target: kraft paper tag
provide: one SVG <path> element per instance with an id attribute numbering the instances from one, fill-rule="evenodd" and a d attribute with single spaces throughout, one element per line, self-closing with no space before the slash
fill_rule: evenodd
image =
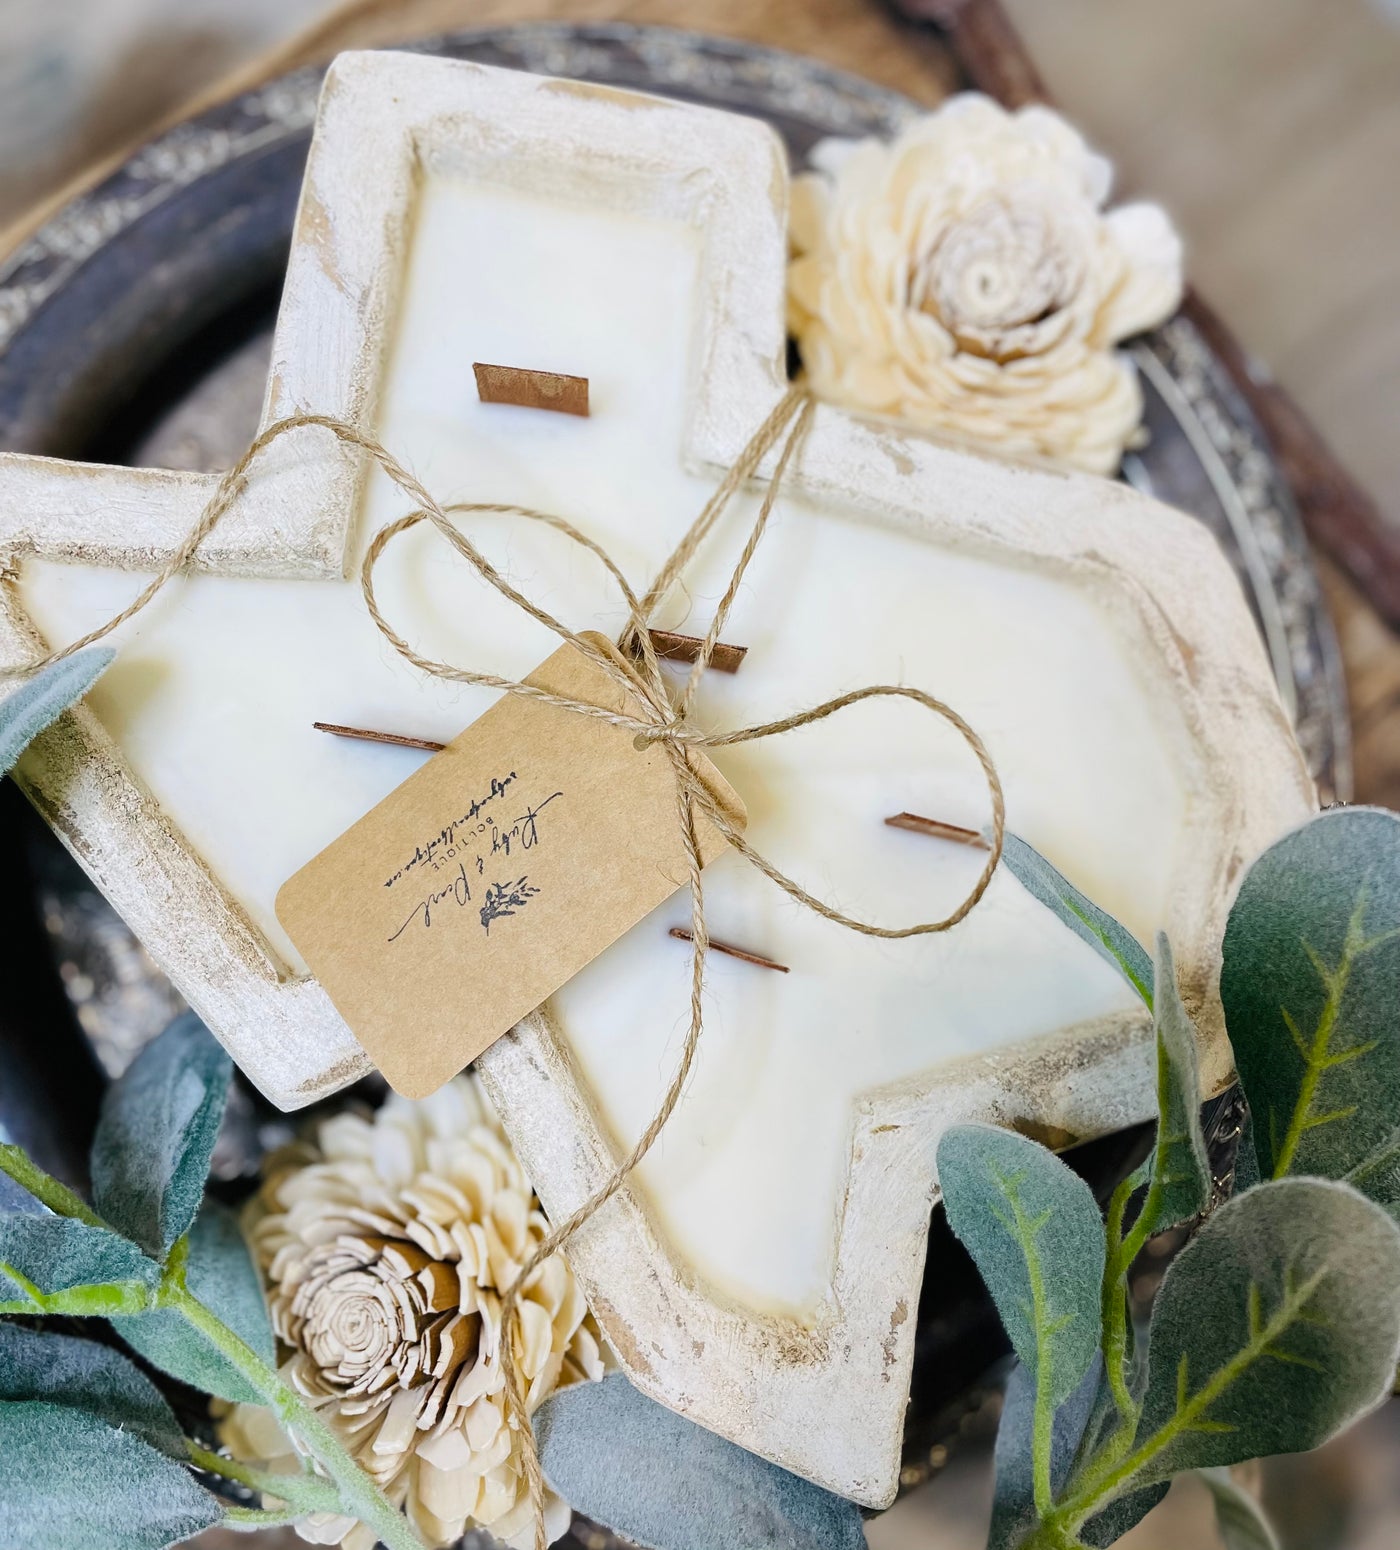
<path id="1" fill-rule="evenodd" d="M 637 749 L 634 733 L 584 715 L 509 694 L 284 884 L 276 900 L 278 918 L 346 1022 L 394 1090 L 415 1099 L 435 1091 L 687 881 L 673 770 L 664 748 Z M 575 648 L 566 644 L 527 680 L 561 695 L 616 710 L 632 709 L 621 690 Z M 691 763 L 733 823 L 742 827 L 746 814 L 738 796 L 704 755 L 691 750 Z M 728 847 L 713 826 L 698 816 L 696 833 L 706 864 Z M 601 635 L 588 635 L 623 667 L 625 661 Z"/>

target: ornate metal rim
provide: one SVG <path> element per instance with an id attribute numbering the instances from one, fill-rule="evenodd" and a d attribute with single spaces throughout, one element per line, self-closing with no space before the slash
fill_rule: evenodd
<path id="1" fill-rule="evenodd" d="M 1221 535 L 1234 552 L 1298 736 L 1326 799 L 1346 799 L 1352 788 L 1350 732 L 1340 654 L 1294 500 L 1255 418 L 1193 324 L 1180 316 L 1142 342 L 1134 351 L 1148 392 L 1160 398 L 1199 458 L 1224 519 Z M 682 31 L 622 24 L 582 25 L 545 23 L 459 32 L 415 45 L 418 49 L 530 70 L 650 89 L 786 119 L 809 133 L 855 135 L 890 134 L 919 109 L 896 91 L 783 51 Z M 140 150 L 118 171 L 59 211 L 0 268 L 0 351 L 103 245 L 177 191 L 234 160 L 308 135 L 323 70 L 314 66 L 296 71 L 176 126 Z M 1134 481 L 1151 483 L 1138 461 Z"/>

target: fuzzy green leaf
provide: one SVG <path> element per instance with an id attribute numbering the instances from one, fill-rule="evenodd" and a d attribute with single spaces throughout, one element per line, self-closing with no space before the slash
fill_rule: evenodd
<path id="1" fill-rule="evenodd" d="M 111 1287 L 134 1288 L 138 1294 L 154 1286 L 159 1278 L 159 1267 L 130 1242 L 111 1232 L 65 1218 L 23 1212 L 0 1216 L 0 1303 L 32 1302 L 35 1291 L 46 1298 L 45 1311 L 81 1314 L 115 1311 L 102 1304 L 102 1297 Z"/>
<path id="2" fill-rule="evenodd" d="M 1137 1487 L 1184 1471 L 1314 1448 L 1387 1395 L 1400 1351 L 1400 1231 L 1380 1209 L 1346 1185 L 1313 1178 L 1264 1183 L 1222 1206 L 1169 1268 L 1155 1302 L 1150 1329 L 1149 1383 L 1127 1475 Z"/>
<path id="3" fill-rule="evenodd" d="M 1084 1524 L 1079 1531 L 1079 1541 L 1095 1550 L 1107 1550 L 1140 1522 L 1163 1500 L 1169 1489 L 1169 1482 L 1161 1482 L 1143 1488 L 1118 1498 Z"/>
<path id="4" fill-rule="evenodd" d="M 534 1424 L 544 1472 L 556 1491 L 577 1509 L 649 1550 L 732 1550 L 741 1546 L 782 1546 L 784 1550 L 863 1550 L 865 1539 L 860 1511 L 854 1504 L 781 1469 L 645 1397 L 620 1374 L 557 1391 L 536 1413 Z"/>
<path id="5" fill-rule="evenodd" d="M 1033 1378 L 1047 1415 L 1064 1403 L 1081 1383 L 1098 1353 L 1101 1330 L 1100 1296 L 1105 1254 L 1103 1225 L 1093 1195 L 1084 1181 L 1044 1147 L 1012 1132 L 985 1125 L 959 1125 L 946 1132 L 937 1150 L 938 1172 L 950 1226 L 973 1257 L 1017 1355 Z"/>
<path id="6" fill-rule="evenodd" d="M 1153 1006 L 1153 965 L 1147 950 L 1119 922 L 1088 899 L 1029 844 L 1009 832 L 1004 839 L 1003 862 L 1037 901 L 1045 905 L 1071 930 L 1121 972 L 1148 1007 Z"/>
<path id="7" fill-rule="evenodd" d="M 93 1199 L 101 1216 L 162 1261 L 174 1242 L 190 1229 L 203 1197 L 204 1185 L 226 1101 L 233 1066 L 227 1054 L 193 1013 L 179 1016 L 145 1049 L 106 1094 L 92 1150 Z"/>
<path id="8" fill-rule="evenodd" d="M 1239 1133 L 1231 1193 L 1238 1196 L 1261 1182 L 1257 1151 L 1254 1139 L 1254 1128 L 1252 1116 L 1246 1109 Z M 1364 1189 L 1361 1193 L 1370 1193 Z"/>
<path id="9" fill-rule="evenodd" d="M 1146 1487 L 1118 1498 L 1087 1521 L 1079 1530 L 1079 1539 L 1086 1545 L 1101 1550 L 1115 1543 L 1149 1513 L 1166 1495 L 1168 1483 Z M 1089 1467 L 1121 1426 L 1122 1418 L 1105 1371 L 1101 1371 L 1097 1395 L 1064 1496 L 1072 1495 Z M 1147 1351 L 1146 1332 L 1141 1330 L 1133 1341 L 1127 1376 L 1129 1393 L 1135 1404 L 1140 1405 L 1147 1381 Z"/>
<path id="10" fill-rule="evenodd" d="M 1400 1128 L 1389 1133 L 1344 1176 L 1344 1181 L 1352 1185 L 1388 1212 L 1395 1220 L 1400 1221 Z"/>
<path id="11" fill-rule="evenodd" d="M 15 1550 L 163 1550 L 218 1522 L 224 1514 L 219 1502 L 184 1469 L 129 1431 L 111 1428 L 95 1416 L 64 1405 L 32 1402 L 0 1403 L 0 1545 Z"/>
<path id="12" fill-rule="evenodd" d="M 118 1351 L 90 1340 L 0 1323 L 0 1401 L 40 1401 L 83 1409 L 110 1425 L 133 1433 L 161 1451 L 177 1458 L 185 1455 L 185 1442 L 174 1414 L 152 1382 Z"/>
<path id="13" fill-rule="evenodd" d="M 1344 1179 L 1392 1135 L 1400 1104 L 1400 817 L 1377 809 L 1351 808 L 1327 812 L 1272 846 L 1247 873 L 1225 930 L 1221 992 L 1230 1040 L 1253 1117 L 1258 1162 L 1265 1178 L 1302 1174 Z"/>
<path id="14" fill-rule="evenodd" d="M 235 1216 L 216 1202 L 207 1198 L 189 1235 L 185 1276 L 187 1289 L 247 1344 L 270 1368 L 276 1365 L 275 1345 L 260 1280 Z M 207 1393 L 235 1402 L 262 1403 L 263 1398 L 220 1352 L 174 1310 L 161 1309 L 134 1317 L 111 1320 L 117 1331 L 136 1352 L 157 1368 Z"/>
<path id="15" fill-rule="evenodd" d="M 1212 1178 L 1200 1121 L 1200 1099 L 1196 1030 L 1180 999 L 1170 945 L 1164 933 L 1158 935 L 1155 971 L 1155 1024 L 1159 1120 L 1148 1194 L 1144 1209 L 1151 1213 L 1141 1226 L 1150 1235 L 1195 1217 L 1209 1205 Z"/>
<path id="16" fill-rule="evenodd" d="M 1016 1550 L 1038 1523 L 1034 1500 L 1032 1453 L 1036 1388 L 1027 1368 L 1017 1362 L 1008 1379 L 995 1444 L 995 1488 L 987 1550 Z M 1102 1365 L 1096 1361 L 1077 1389 L 1054 1414 L 1050 1460 L 1051 1489 L 1058 1493 L 1067 1479 L 1102 1381 Z"/>
<path id="17" fill-rule="evenodd" d="M 1260 1503 L 1233 1479 L 1228 1470 L 1223 1468 L 1207 1468 L 1197 1472 L 1211 1492 L 1214 1499 L 1217 1527 L 1225 1550 L 1280 1550 L 1279 1541 Z"/>
<path id="18" fill-rule="evenodd" d="M 57 662 L 24 681 L 0 702 L 0 777 L 8 774 L 30 742 L 53 723 L 66 710 L 83 697 L 114 659 L 115 654 L 109 647 L 93 647 Z"/>

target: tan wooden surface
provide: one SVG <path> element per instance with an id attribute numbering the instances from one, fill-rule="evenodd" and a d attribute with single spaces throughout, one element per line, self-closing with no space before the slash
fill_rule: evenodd
<path id="1" fill-rule="evenodd" d="M 1187 235 L 1192 277 L 1244 340 L 1260 351 L 1395 520 L 1400 523 L 1400 438 L 1392 430 L 1400 395 L 1400 200 L 1389 194 L 1400 157 L 1400 29 L 1382 19 L 1373 0 L 1174 0 L 1004 0 L 1059 102 L 1118 163 L 1122 192 L 1156 196 L 1170 207 Z M 896 23 L 878 0 L 355 0 L 201 94 L 205 102 L 294 65 L 329 57 L 341 48 L 386 44 L 444 30 L 529 20 L 608 20 L 680 26 L 768 43 L 817 57 L 934 104 L 955 82 L 948 55 L 938 43 Z M 1331 565 L 1321 566 L 1346 656 L 1356 735 L 1357 797 L 1400 807 L 1400 643 Z"/>

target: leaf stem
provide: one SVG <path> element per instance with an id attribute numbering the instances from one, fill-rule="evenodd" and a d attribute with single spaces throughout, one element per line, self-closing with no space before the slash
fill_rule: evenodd
<path id="1" fill-rule="evenodd" d="M 1287 1293 L 1279 1309 L 1270 1320 L 1258 1325 L 1245 1345 L 1167 1419 L 1159 1429 L 1123 1461 L 1108 1469 L 1091 1470 L 1079 1490 L 1059 1505 L 1047 1521 L 1074 1533 L 1102 1503 L 1123 1494 L 1123 1488 L 1177 1438 L 1201 1424 L 1206 1411 L 1256 1360 L 1269 1354 L 1274 1343 L 1295 1321 L 1315 1291 L 1325 1272 L 1321 1271 Z"/>
<path id="2" fill-rule="evenodd" d="M 1310 1044 L 1303 1040 L 1286 1010 L 1282 1014 L 1304 1063 L 1304 1071 L 1288 1130 L 1275 1158 L 1274 1180 L 1287 1176 L 1304 1133 L 1332 1116 L 1320 1120 L 1309 1117 L 1322 1076 L 1338 1060 L 1330 1055 L 1330 1045 L 1353 965 L 1365 946 L 1362 935 L 1365 900 L 1363 896 L 1358 902 L 1349 921 L 1340 961 L 1335 970 L 1329 970 L 1316 953 L 1309 950 L 1309 956 L 1327 994 Z"/>
<path id="3" fill-rule="evenodd" d="M 241 1338 L 188 1291 L 183 1281 L 187 1242 L 173 1246 L 154 1300 L 149 1287 L 135 1283 L 99 1288 L 80 1287 L 47 1296 L 18 1281 L 28 1296 L 38 1296 L 44 1312 L 99 1316 L 145 1311 L 153 1303 L 177 1312 L 230 1362 L 315 1457 L 335 1487 L 335 1504 L 319 1501 L 300 1510 L 341 1510 L 358 1518 L 391 1550 L 423 1550 L 422 1542 L 404 1515 L 391 1504 L 368 1475 L 346 1452 L 326 1421 L 297 1395 Z M 112 1230 L 76 1193 L 37 1167 L 17 1145 L 0 1145 L 0 1169 L 51 1210 L 97 1228 Z M 267 1515 L 251 1509 L 230 1508 L 229 1526 L 290 1522 L 300 1513 Z M 37 1312 L 31 1307 L 0 1304 L 0 1312 Z M 223 1460 L 216 1467 L 226 1478 L 238 1479 L 227 1467 L 233 1461 Z M 219 1456 L 205 1453 L 211 1467 Z"/>
<path id="4" fill-rule="evenodd" d="M 994 1170 L 994 1177 L 1013 1214 L 1015 1236 L 1019 1240 L 1025 1261 L 1032 1302 L 1031 1310 L 1037 1353 L 1032 1433 L 1032 1471 L 1033 1493 L 1037 1516 L 1045 1520 L 1054 1505 L 1052 1473 L 1054 1406 L 1052 1341 L 1046 1337 L 1047 1320 L 1044 1276 L 1036 1241 L 1040 1225 L 1027 1220 L 1016 1178 L 1005 1178 Z"/>
<path id="5" fill-rule="evenodd" d="M 340 1505 L 372 1530 L 389 1550 L 423 1550 L 422 1542 L 405 1517 L 386 1499 L 365 1471 L 346 1453 L 327 1422 L 275 1373 L 241 1338 L 173 1278 L 162 1286 L 161 1304 L 176 1311 L 235 1367 L 289 1430 L 300 1438 L 336 1487 Z"/>
<path id="6" fill-rule="evenodd" d="M 300 1516 L 294 1511 L 267 1510 L 225 1505 L 220 1526 L 239 1532 L 253 1532 L 262 1529 L 294 1525 Z"/>
<path id="7" fill-rule="evenodd" d="M 190 1462 L 197 1468 L 243 1485 L 267 1497 L 285 1503 L 300 1513 L 317 1512 L 340 1513 L 343 1509 L 339 1496 L 330 1481 L 304 1472 L 281 1474 L 263 1470 L 214 1452 L 187 1438 L 186 1443 Z"/>
<path id="8" fill-rule="evenodd" d="M 1126 1374 L 1128 1299 L 1126 1279 L 1132 1261 L 1126 1258 L 1122 1229 L 1123 1217 L 1134 1190 L 1136 1175 L 1131 1174 L 1116 1187 L 1110 1201 L 1106 1221 L 1107 1252 L 1102 1290 L 1102 1348 L 1106 1378 L 1122 1422 L 1121 1435 L 1137 1424 L 1137 1409 L 1128 1386 Z"/>
<path id="9" fill-rule="evenodd" d="M 58 1215 L 75 1219 L 94 1227 L 106 1227 L 105 1223 L 74 1191 L 38 1167 L 18 1145 L 4 1144 L 0 1146 L 0 1169 L 40 1202 Z"/>

